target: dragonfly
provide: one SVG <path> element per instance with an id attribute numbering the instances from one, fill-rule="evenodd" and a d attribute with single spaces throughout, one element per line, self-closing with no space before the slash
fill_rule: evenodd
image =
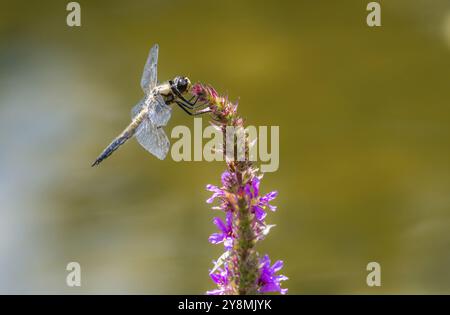
<path id="1" fill-rule="evenodd" d="M 184 76 L 177 76 L 171 80 L 166 81 L 162 83 L 158 83 L 157 78 L 157 67 L 159 47 L 156 43 L 150 50 L 143 72 L 140 85 L 145 95 L 131 110 L 132 121 L 103 151 L 92 164 L 92 166 L 98 165 L 132 137 L 136 138 L 138 143 L 149 152 L 161 160 L 165 159 L 170 147 L 170 143 L 163 129 L 167 124 L 171 117 L 172 109 L 170 105 L 175 104 L 179 106 L 183 111 L 189 115 L 194 116 L 210 112 L 209 108 L 204 108 L 204 104 L 198 103 L 198 99 L 193 96 L 188 99 L 183 96 L 189 92 L 192 85 L 188 77 Z"/>

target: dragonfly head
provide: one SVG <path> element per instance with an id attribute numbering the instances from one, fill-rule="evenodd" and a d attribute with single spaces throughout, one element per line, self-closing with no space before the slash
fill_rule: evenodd
<path id="1" fill-rule="evenodd" d="M 176 89 L 182 94 L 186 92 L 190 89 L 191 85 L 189 78 L 180 76 L 176 76 L 173 82 L 173 83 Z"/>

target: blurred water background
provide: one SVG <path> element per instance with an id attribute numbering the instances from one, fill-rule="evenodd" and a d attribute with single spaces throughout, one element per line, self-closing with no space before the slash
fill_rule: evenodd
<path id="1" fill-rule="evenodd" d="M 140 77 L 150 46 L 160 44 L 159 77 L 162 81 L 180 74 L 210 84 L 240 102 L 239 112 L 253 125 L 280 125 L 280 169 L 265 176 L 261 191 L 279 190 L 278 211 L 266 219 L 277 226 L 259 248 L 260 252 L 285 261 L 286 286 L 292 294 L 321 293 L 450 293 L 450 162 L 450 60 L 450 2 L 442 0 L 382 1 L 382 27 L 370 29 L 366 24 L 366 1 L 80 1 L 82 26 L 70 28 L 66 25 L 66 1 L 0 1 L 0 293 L 103 293 L 202 294 L 213 287 L 207 271 L 222 249 L 207 242 L 208 235 L 216 230 L 211 221 L 215 213 L 204 203 L 210 194 L 203 189 L 207 183 L 218 184 L 224 163 L 158 161 L 132 140 L 97 169 L 89 166 L 98 153 L 128 124 L 130 108 L 141 98 Z M 369 289 L 366 284 L 366 264 L 372 260 L 382 264 L 382 287 Z M 66 264 L 72 260 L 82 264 L 82 287 L 66 287 Z M 193 127 L 192 118 L 175 109 L 167 131 L 180 124 Z"/>

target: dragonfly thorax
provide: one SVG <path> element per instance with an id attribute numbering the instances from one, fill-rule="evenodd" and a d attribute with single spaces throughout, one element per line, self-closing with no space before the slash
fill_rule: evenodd
<path id="1" fill-rule="evenodd" d="M 183 94 L 189 91 L 191 84 L 190 80 L 186 77 L 178 76 L 171 80 L 167 81 L 156 86 L 152 93 L 159 94 L 163 97 L 166 104 L 169 105 L 179 98 Z"/>

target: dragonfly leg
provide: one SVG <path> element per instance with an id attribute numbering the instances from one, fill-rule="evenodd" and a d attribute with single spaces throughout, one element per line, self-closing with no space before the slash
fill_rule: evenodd
<path id="1" fill-rule="evenodd" d="M 194 97 L 196 98 L 194 102 L 193 102 L 191 107 L 194 108 L 199 108 L 204 106 L 208 104 L 207 100 L 202 103 L 197 104 L 199 100 L 200 96 L 194 96 L 189 100 L 191 101 Z"/>
<path id="2" fill-rule="evenodd" d="M 210 112 L 211 110 L 208 108 L 203 109 L 196 112 L 192 112 L 188 111 L 193 109 L 188 107 L 187 106 L 187 105 L 180 101 L 176 101 L 177 105 L 184 111 L 189 115 L 191 116 L 195 116 Z"/>
<path id="3" fill-rule="evenodd" d="M 189 102 L 193 101 L 191 100 L 195 98 L 195 100 L 192 104 L 193 107 L 200 107 L 206 105 L 207 102 L 206 101 L 203 103 L 196 105 L 200 97 L 201 96 L 192 96 L 192 98 L 190 98 Z"/>
<path id="4" fill-rule="evenodd" d="M 188 110 L 185 106 L 186 106 L 186 105 L 179 101 L 175 101 L 178 106 L 185 112 L 189 115 L 193 116 L 191 115 L 194 115 L 190 112 Z"/>
<path id="5" fill-rule="evenodd" d="M 195 97 L 195 95 L 193 95 L 189 100 L 190 103 Z M 198 100 L 199 96 L 197 96 L 197 98 L 195 102 L 192 104 L 195 105 Z"/>
<path id="6" fill-rule="evenodd" d="M 192 103 L 187 103 L 181 100 L 176 101 L 184 104 L 183 105 L 187 108 L 191 110 L 200 108 L 201 107 L 206 105 L 206 103 L 203 103 L 197 104 L 199 97 L 197 96 L 195 101 Z M 191 101 L 195 96 L 190 99 Z"/>
<path id="7" fill-rule="evenodd" d="M 194 107 L 196 104 L 198 100 L 198 96 L 197 99 L 194 103 L 191 102 L 194 97 L 194 96 L 189 100 L 187 100 L 176 88 L 174 89 L 173 90 L 177 97 L 181 99 L 185 104 L 186 105 L 190 105 L 190 107 Z"/>
<path id="8" fill-rule="evenodd" d="M 195 107 L 195 103 L 187 103 L 183 101 L 179 100 L 177 101 L 182 103 L 183 103 L 183 104 L 186 108 L 193 109 L 193 108 L 201 106 L 201 104 L 200 104 L 196 106 Z"/>

